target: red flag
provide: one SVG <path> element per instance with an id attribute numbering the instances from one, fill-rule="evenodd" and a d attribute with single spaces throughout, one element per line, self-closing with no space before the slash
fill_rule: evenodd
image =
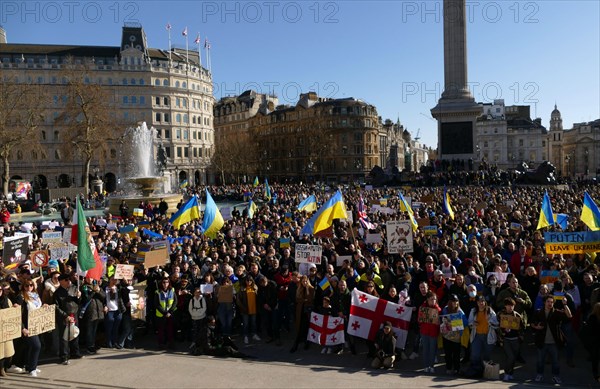
<path id="1" fill-rule="evenodd" d="M 377 332 L 385 321 L 390 321 L 395 332 L 398 338 L 396 348 L 404 348 L 409 327 L 412 311 L 410 308 L 384 300 L 354 289 L 352 295 L 348 330 L 348 334 L 370 340 L 374 340 Z"/>
<path id="2" fill-rule="evenodd" d="M 331 346 L 340 344 L 344 344 L 345 340 L 344 335 L 344 321 L 342 318 L 325 315 L 322 315 L 314 312 L 310 314 L 310 325 L 307 337 L 307 340 L 323 346 Z"/>

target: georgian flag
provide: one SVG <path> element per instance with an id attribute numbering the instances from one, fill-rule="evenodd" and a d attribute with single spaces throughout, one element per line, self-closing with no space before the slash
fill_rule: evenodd
<path id="1" fill-rule="evenodd" d="M 345 340 L 344 335 L 344 321 L 342 318 L 325 315 L 322 315 L 314 312 L 310 314 L 310 323 L 307 340 L 323 346 L 332 346 L 340 344 L 344 344 Z"/>
<path id="2" fill-rule="evenodd" d="M 182 33 L 183 36 L 187 36 L 188 34 L 188 30 L 187 26 L 186 26 Z"/>
<path id="3" fill-rule="evenodd" d="M 378 331 L 385 321 L 390 321 L 397 337 L 396 348 L 404 349 L 406 341 L 412 313 L 412 309 L 403 305 L 395 304 L 360 291 L 355 288 L 352 292 L 348 330 L 347 334 L 370 340 L 374 340 Z"/>
<path id="4" fill-rule="evenodd" d="M 195 37 L 194 43 L 199 45 L 201 41 L 200 35 L 198 32 L 196 39 Z"/>

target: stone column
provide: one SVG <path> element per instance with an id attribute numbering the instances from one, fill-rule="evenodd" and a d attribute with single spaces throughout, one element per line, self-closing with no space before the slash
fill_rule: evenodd
<path id="1" fill-rule="evenodd" d="M 466 34 L 466 5 L 465 0 L 444 0 L 443 6 L 444 56 L 444 65 L 445 87 L 444 91 L 442 95 L 442 99 L 472 99 L 467 83 L 467 57 Z"/>

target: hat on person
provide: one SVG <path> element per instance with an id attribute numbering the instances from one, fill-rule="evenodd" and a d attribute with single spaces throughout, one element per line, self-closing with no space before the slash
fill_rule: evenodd
<path id="1" fill-rule="evenodd" d="M 390 321 L 385 321 L 383 327 L 386 328 L 386 327 L 390 329 L 392 329 L 392 325 Z"/>
<path id="2" fill-rule="evenodd" d="M 53 259 L 51 260 L 49 260 L 48 265 L 49 268 L 59 268 L 58 261 Z"/>
<path id="3" fill-rule="evenodd" d="M 56 271 L 53 271 L 49 273 L 49 277 L 53 277 L 54 275 L 59 274 L 60 276 L 60 272 L 55 270 Z"/>
<path id="4" fill-rule="evenodd" d="M 459 301 L 459 299 L 457 295 L 455 294 L 451 294 L 449 297 L 449 301 Z"/>
<path id="5" fill-rule="evenodd" d="M 58 278 L 59 281 L 65 280 L 69 280 L 70 279 L 70 275 L 68 274 L 61 274 Z"/>
<path id="6" fill-rule="evenodd" d="M 443 274 L 443 272 L 441 270 L 437 269 L 434 272 L 434 276 L 444 275 Z"/>
<path id="7" fill-rule="evenodd" d="M 167 272 L 163 272 L 162 274 L 162 278 L 164 279 L 168 279 L 169 278 L 169 274 Z"/>
<path id="8" fill-rule="evenodd" d="M 339 280 L 337 276 L 333 276 L 328 280 L 331 282 L 338 282 Z"/>
<path id="9" fill-rule="evenodd" d="M 484 296 L 482 295 L 478 295 L 475 299 L 477 302 L 480 301 L 486 301 Z"/>
<path id="10" fill-rule="evenodd" d="M 434 261 L 433 257 L 428 255 L 425 260 L 426 264 L 428 262 L 434 262 Z"/>

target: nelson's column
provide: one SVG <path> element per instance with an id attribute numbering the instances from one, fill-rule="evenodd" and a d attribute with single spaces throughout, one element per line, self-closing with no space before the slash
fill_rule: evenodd
<path id="1" fill-rule="evenodd" d="M 443 0 L 444 61 L 444 91 L 436 106 L 431 111 L 432 116 L 438 121 L 438 159 L 476 159 L 474 152 L 474 133 L 476 118 L 481 115 L 482 107 L 477 104 L 468 88 L 467 79 L 466 13 L 466 12 L 465 0 Z"/>

